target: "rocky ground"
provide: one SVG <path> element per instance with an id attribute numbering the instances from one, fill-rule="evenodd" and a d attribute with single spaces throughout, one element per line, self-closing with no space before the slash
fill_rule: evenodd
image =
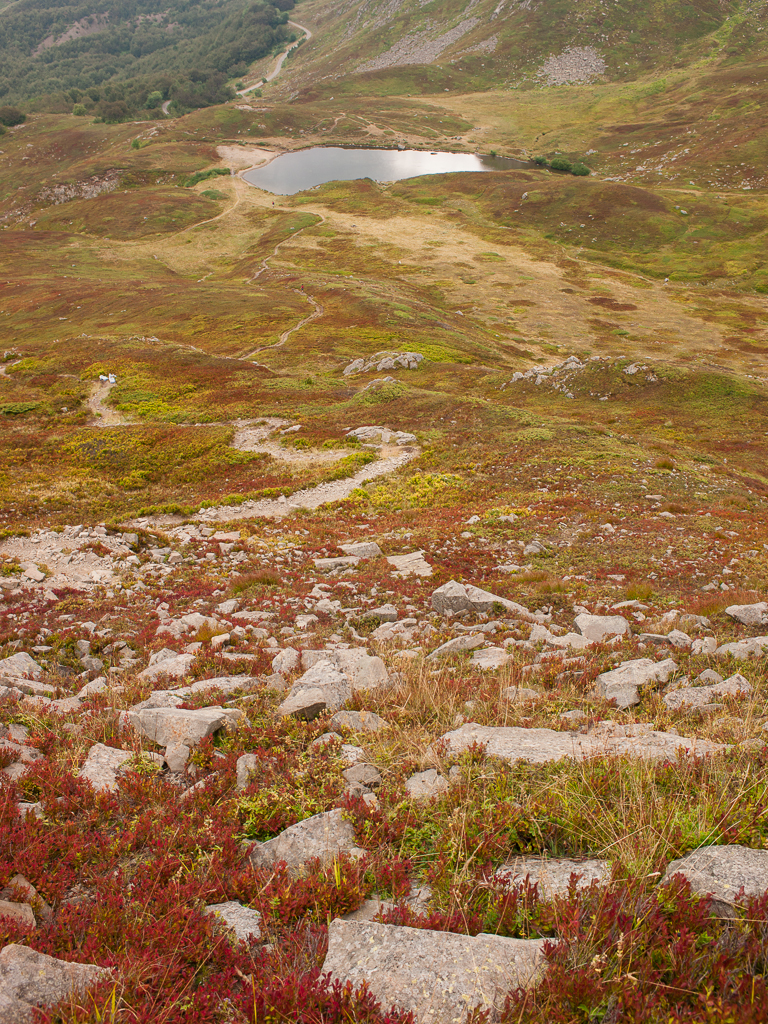
<path id="1" fill-rule="evenodd" d="M 273 520 L 252 517 L 221 529 L 198 522 L 82 526 L 8 537 L 1 544 L 3 867 L 0 1021 L 48 1020 L 349 1020 L 419 1022 L 567 1019 L 582 989 L 612 1008 L 616 1021 L 646 999 L 677 1013 L 682 975 L 695 997 L 717 976 L 720 1004 L 731 1007 L 747 982 L 763 996 L 763 978 L 749 966 L 768 933 L 765 752 L 768 602 L 738 600 L 744 589 L 719 581 L 712 612 L 634 598 L 525 604 L 515 582 L 548 547 L 515 512 L 506 513 L 507 543 L 487 538 L 487 520 L 474 515 L 428 547 L 416 547 L 408 529 L 377 530 L 366 516 L 334 506 Z M 451 566 L 491 558 L 507 583 L 494 591 L 446 576 Z M 712 940 L 691 966 L 679 934 L 701 935 L 704 927 Z M 659 969 L 648 924 L 676 937 Z M 567 382 L 570 363 L 528 383 Z M 623 962 L 623 942 L 641 965 L 634 971 Z"/>

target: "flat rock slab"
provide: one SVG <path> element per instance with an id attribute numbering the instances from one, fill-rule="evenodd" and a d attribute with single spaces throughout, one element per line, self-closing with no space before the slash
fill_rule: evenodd
<path id="1" fill-rule="evenodd" d="M 768 889 L 768 850 L 759 850 L 737 845 L 704 847 L 670 863 L 661 882 L 670 880 L 675 874 L 681 874 L 688 880 L 694 893 L 713 896 L 717 902 L 730 906 L 737 902 L 737 896 L 742 888 L 745 897 L 763 895 Z"/>
<path id="2" fill-rule="evenodd" d="M 254 845 L 249 856 L 253 868 L 268 868 L 284 860 L 291 873 L 300 873 L 305 863 L 314 858 L 319 858 L 323 865 L 329 865 L 341 852 L 357 859 L 366 852 L 357 846 L 352 824 L 344 819 L 340 808 L 312 816 L 286 829 L 272 840 Z"/>
<path id="3" fill-rule="evenodd" d="M 257 911 L 243 905 L 237 901 L 228 901 L 228 902 L 206 906 L 206 914 L 213 915 L 229 930 L 234 933 L 237 940 L 248 941 L 252 939 L 258 941 L 261 937 L 261 914 Z"/>
<path id="4" fill-rule="evenodd" d="M 737 621 L 747 626 L 757 627 L 758 626 L 768 626 L 768 603 L 763 602 L 745 605 L 733 605 L 726 608 L 725 613 Z"/>
<path id="5" fill-rule="evenodd" d="M 718 657 L 722 658 L 731 656 L 738 660 L 745 660 L 753 657 L 758 658 L 768 653 L 768 636 L 759 636 L 744 639 L 719 646 L 714 653 Z"/>
<path id="6" fill-rule="evenodd" d="M 251 676 L 245 675 L 236 675 L 200 680 L 190 685 L 164 690 L 153 691 L 147 699 L 132 706 L 129 710 L 135 712 L 148 708 L 175 707 L 184 702 L 191 696 L 207 690 L 219 690 L 226 695 L 240 689 L 251 690 L 258 681 Z"/>
<path id="7" fill-rule="evenodd" d="M 53 1005 L 67 998 L 75 991 L 80 996 L 91 986 L 103 978 L 112 976 L 112 971 L 92 964 L 73 963 L 51 957 L 21 945 L 9 943 L 0 952 L 0 1024 L 31 1024 L 35 1018 L 35 1010 Z"/>
<path id="8" fill-rule="evenodd" d="M 640 702 L 639 689 L 668 681 L 679 667 L 673 659 L 666 659 L 658 663 L 651 659 L 641 658 L 622 663 L 616 668 L 598 675 L 594 684 L 594 694 L 610 701 L 614 701 L 619 708 L 625 708 Z"/>
<path id="9" fill-rule="evenodd" d="M 405 781 L 405 790 L 413 800 L 428 800 L 439 796 L 447 791 L 449 787 L 447 780 L 434 769 L 430 769 L 415 774 Z"/>
<path id="10" fill-rule="evenodd" d="M 726 750 L 726 745 L 702 739 L 686 738 L 675 734 L 656 731 L 648 724 L 620 725 L 610 721 L 600 723 L 587 735 L 543 729 L 515 727 L 491 727 L 468 723 L 456 730 L 444 734 L 440 741 L 446 743 L 448 752 L 454 754 L 462 753 L 478 742 L 486 747 L 486 754 L 511 762 L 523 760 L 539 764 L 568 757 L 579 760 L 597 756 L 628 754 L 646 758 L 674 758 L 678 749 L 694 754 L 701 755 Z"/>
<path id="11" fill-rule="evenodd" d="M 476 651 L 470 660 L 471 665 L 485 671 L 493 671 L 498 670 L 504 667 L 512 661 L 512 657 L 505 649 L 496 647 L 491 647 Z"/>
<path id="12" fill-rule="evenodd" d="M 664 703 L 672 709 L 689 708 L 706 708 L 709 704 L 720 702 L 724 696 L 743 697 L 753 692 L 751 684 L 741 675 L 737 673 L 722 682 L 707 686 L 681 687 L 666 694 L 663 698 Z"/>
<path id="13" fill-rule="evenodd" d="M 133 751 L 109 747 L 98 742 L 90 748 L 85 762 L 79 772 L 78 777 L 87 779 L 97 792 L 114 792 L 117 788 L 117 776 L 125 763 L 133 758 Z"/>
<path id="14" fill-rule="evenodd" d="M 129 711 L 127 717 L 130 724 L 145 737 L 164 747 L 183 744 L 191 748 L 196 745 L 204 738 L 225 727 L 231 719 L 235 720 L 243 714 L 233 709 L 211 708 L 188 710 L 173 708 L 150 708 L 135 712 Z"/>
<path id="15" fill-rule="evenodd" d="M 573 876 L 577 889 L 588 888 L 594 880 L 603 885 L 611 880 L 611 863 L 605 860 L 591 859 L 580 861 L 564 858 L 528 857 L 518 857 L 501 866 L 496 872 L 496 877 L 522 884 L 526 878 L 538 885 L 540 894 L 548 898 L 567 895 Z"/>
<path id="16" fill-rule="evenodd" d="M 538 981 L 545 965 L 542 949 L 545 940 L 522 940 L 482 934 L 475 937 L 459 934 L 368 922 L 358 922 L 335 919 L 328 928 L 328 952 L 322 970 L 343 983 L 349 981 L 355 988 L 366 982 L 375 998 L 381 1002 L 385 1011 L 395 1005 L 413 1013 L 418 1024 L 463 1024 L 469 1011 L 477 1008 L 492 1011 L 502 1008 L 507 993 L 518 986 L 530 987 Z"/>
<path id="17" fill-rule="evenodd" d="M 177 654 L 173 651 L 171 655 L 150 663 L 148 667 L 138 674 L 138 678 L 143 681 L 154 681 L 164 676 L 173 679 L 183 678 L 188 674 L 195 659 L 194 654 Z"/>
<path id="18" fill-rule="evenodd" d="M 491 612 L 496 604 L 519 617 L 529 620 L 533 617 L 528 609 L 521 605 L 469 584 L 464 584 L 451 580 L 433 592 L 431 600 L 433 609 L 440 615 L 453 614 L 465 611 L 481 613 Z"/>
<path id="19" fill-rule="evenodd" d="M 23 652 L 19 652 L 4 659 L 0 660 L 0 676 L 4 675 L 24 677 L 39 680 L 43 673 L 42 667 L 29 655 Z"/>
<path id="20" fill-rule="evenodd" d="M 608 616 L 592 615 L 588 613 L 582 613 L 577 615 L 574 621 L 581 634 L 591 641 L 598 642 L 630 633 L 630 624 L 622 615 Z"/>
<path id="21" fill-rule="evenodd" d="M 475 649 L 487 641 L 484 633 L 478 632 L 455 637 L 449 640 L 437 648 L 428 656 L 427 660 L 435 660 L 448 657 Z"/>
<path id="22" fill-rule="evenodd" d="M 355 732 L 377 732 L 387 727 L 389 723 L 376 713 L 363 710 L 359 712 L 343 710 L 336 713 L 329 722 L 329 727 L 333 730 L 345 728 Z"/>
<path id="23" fill-rule="evenodd" d="M 341 550 L 344 551 L 345 555 L 355 557 L 359 559 L 367 559 L 381 557 L 383 553 L 376 542 L 368 541 L 354 542 L 340 545 Z"/>
<path id="24" fill-rule="evenodd" d="M 402 577 L 415 576 L 426 577 L 432 575 L 433 570 L 431 565 L 425 559 L 422 550 L 401 555 L 389 556 L 386 561 L 395 569 L 394 575 Z"/>

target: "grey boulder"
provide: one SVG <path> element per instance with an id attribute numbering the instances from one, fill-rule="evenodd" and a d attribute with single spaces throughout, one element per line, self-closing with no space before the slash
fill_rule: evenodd
<path id="1" fill-rule="evenodd" d="M 377 732 L 389 726 L 386 720 L 374 712 L 342 710 L 333 715 L 329 723 L 330 729 L 335 730 L 345 728 L 353 732 Z"/>
<path id="2" fill-rule="evenodd" d="M 764 626 L 768 626 L 768 603 L 764 602 L 744 605 L 731 605 L 725 609 L 725 613 L 737 621 L 744 625 L 753 627 Z"/>
<path id="3" fill-rule="evenodd" d="M 705 708 L 727 696 L 738 697 L 746 696 L 754 691 L 751 685 L 741 674 L 737 673 L 725 680 L 710 686 L 681 687 L 666 694 L 663 699 L 665 704 L 672 709 L 691 708 Z"/>
<path id="4" fill-rule="evenodd" d="M 194 661 L 195 656 L 191 654 L 179 654 L 169 649 L 164 649 L 151 656 L 148 667 L 138 674 L 138 678 L 143 681 L 153 681 L 164 676 L 174 679 L 182 678 L 188 674 Z"/>
<path id="5" fill-rule="evenodd" d="M 431 600 L 433 609 L 439 614 L 445 615 L 463 612 L 475 612 L 484 613 L 492 611 L 494 605 L 499 605 L 519 618 L 532 619 L 532 615 L 528 609 L 521 605 L 481 589 L 470 584 L 464 585 L 455 580 L 451 580 L 433 592 Z"/>
<path id="6" fill-rule="evenodd" d="M 305 863 L 314 858 L 319 858 L 325 867 L 342 853 L 355 858 L 363 856 L 365 851 L 357 846 L 353 826 L 345 820 L 340 808 L 326 812 L 322 812 L 289 827 L 273 839 L 254 845 L 249 855 L 253 868 L 269 868 L 281 861 L 285 862 L 290 872 L 294 874 L 300 873 Z"/>
<path id="7" fill-rule="evenodd" d="M 724 845 L 701 848 L 669 864 L 662 881 L 668 881 L 678 873 L 687 879 L 696 895 L 710 895 L 725 908 L 734 906 L 741 889 L 745 897 L 762 896 L 768 889 L 768 850 L 759 850 L 737 845 Z"/>
<path id="8" fill-rule="evenodd" d="M 323 972 L 356 988 L 364 982 L 385 1010 L 395 1005 L 413 1013 L 418 1024 L 463 1024 L 471 1010 L 500 1011 L 510 989 L 533 986 L 539 979 L 545 964 L 542 948 L 545 940 L 524 940 L 483 934 L 473 937 L 467 935 L 366 922 L 335 919 L 328 928 L 328 952 L 323 965 Z"/>
<path id="9" fill-rule="evenodd" d="M 449 657 L 472 650 L 485 643 L 486 638 L 484 633 L 478 632 L 455 637 L 447 641 L 431 652 L 427 659 L 429 661 Z"/>
<path id="10" fill-rule="evenodd" d="M 617 668 L 597 676 L 593 690 L 595 695 L 615 702 L 620 709 L 639 703 L 640 698 L 638 692 L 640 688 L 667 682 L 678 669 L 677 663 L 671 658 L 658 662 L 645 658 L 623 662 Z"/>
<path id="11" fill-rule="evenodd" d="M 621 615 L 608 616 L 594 615 L 587 613 L 578 614 L 574 621 L 582 636 L 594 642 L 600 642 L 630 633 L 630 623 Z"/>
<path id="12" fill-rule="evenodd" d="M 261 937 L 261 914 L 257 911 L 244 906 L 237 901 L 230 901 L 218 904 L 207 905 L 205 909 L 206 914 L 214 916 L 228 930 L 233 933 L 236 939 L 247 942 L 252 939 L 258 941 Z"/>
<path id="13" fill-rule="evenodd" d="M 0 1024 L 31 1024 L 35 1018 L 35 1010 L 51 1006 L 67 998 L 74 992 L 81 996 L 90 986 L 101 980 L 112 976 L 112 971 L 92 964 L 72 963 L 54 958 L 18 944 L 8 944 L 0 952 Z"/>
<path id="14" fill-rule="evenodd" d="M 430 769 L 415 774 L 405 781 L 405 790 L 412 799 L 418 801 L 432 799 L 447 791 L 449 787 L 447 780 L 434 769 Z"/>
<path id="15" fill-rule="evenodd" d="M 98 742 L 90 748 L 85 762 L 79 772 L 78 777 L 87 779 L 97 792 L 114 792 L 117 788 L 117 776 L 126 762 L 132 759 L 134 755 L 132 751 L 113 748 Z"/>
<path id="16" fill-rule="evenodd" d="M 16 676 L 29 678 L 39 680 L 43 673 L 42 667 L 29 655 L 24 652 L 19 652 L 4 659 L 0 660 L 0 676 Z"/>
<path id="17" fill-rule="evenodd" d="M 577 889 L 588 888 L 593 881 L 603 885 L 611 879 L 611 863 L 605 860 L 589 859 L 578 861 L 566 858 L 552 858 L 531 856 L 515 858 L 502 866 L 495 873 L 496 877 L 520 885 L 527 877 L 531 884 L 537 884 L 541 895 L 547 897 L 567 895 L 573 875 Z"/>
<path id="18" fill-rule="evenodd" d="M 758 658 L 768 653 L 768 636 L 758 636 L 723 644 L 716 649 L 715 656 L 724 658 L 730 656 L 738 660 L 745 660 L 751 658 Z"/>
<path id="19" fill-rule="evenodd" d="M 127 713 L 128 722 L 140 733 L 148 739 L 163 747 L 181 744 L 191 748 L 195 746 L 203 739 L 230 724 L 234 725 L 243 715 L 242 711 L 217 707 L 192 710 L 173 708 L 150 708 L 135 712 L 131 711 Z"/>
<path id="20" fill-rule="evenodd" d="M 301 676 L 293 685 L 287 697 L 277 708 L 277 715 L 283 717 L 290 715 L 307 720 L 312 720 L 325 711 L 336 712 L 345 706 L 352 696 L 352 685 L 347 675 L 339 670 L 327 659 L 323 658 Z"/>
<path id="21" fill-rule="evenodd" d="M 579 760 L 602 755 L 628 754 L 649 759 L 675 757 L 679 749 L 699 756 L 725 750 L 725 745 L 702 739 L 680 737 L 675 733 L 656 732 L 649 724 L 642 723 L 623 725 L 610 721 L 602 721 L 587 734 L 579 734 L 536 728 L 482 726 L 475 723 L 469 723 L 443 735 L 439 742 L 446 745 L 448 754 L 463 753 L 475 744 L 483 744 L 487 755 L 511 762 L 522 760 L 540 764 L 568 757 Z"/>

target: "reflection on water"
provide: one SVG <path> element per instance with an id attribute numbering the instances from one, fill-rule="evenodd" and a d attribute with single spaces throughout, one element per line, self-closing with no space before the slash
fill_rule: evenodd
<path id="1" fill-rule="evenodd" d="M 334 180 L 351 180 L 368 177 L 378 181 L 393 181 L 422 175 L 443 173 L 496 171 L 530 166 L 523 162 L 512 159 L 459 153 L 361 149 L 347 149 L 336 147 L 315 147 L 310 149 L 284 154 L 263 167 L 249 171 L 243 176 L 245 180 L 261 189 L 275 194 L 288 195 Z"/>

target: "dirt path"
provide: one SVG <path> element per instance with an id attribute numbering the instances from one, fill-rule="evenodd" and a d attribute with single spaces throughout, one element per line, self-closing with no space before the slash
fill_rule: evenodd
<path id="1" fill-rule="evenodd" d="M 240 357 L 242 359 L 249 359 L 263 352 L 273 350 L 282 347 L 291 335 L 307 324 L 323 315 L 324 311 L 324 307 L 310 294 L 296 289 L 292 289 L 296 294 L 305 297 L 310 304 L 314 307 L 313 312 L 303 319 L 297 324 L 282 333 L 278 342 L 272 345 L 260 347 Z"/>
<path id="2" fill-rule="evenodd" d="M 293 42 L 279 55 L 273 68 L 268 74 L 257 83 L 241 90 L 236 91 L 238 96 L 244 96 L 249 92 L 261 87 L 263 85 L 274 80 L 281 72 L 283 64 L 289 54 L 303 42 L 311 39 L 313 35 L 311 31 L 305 27 L 293 21 L 288 21 L 288 25 L 298 29 L 305 33 L 305 40 L 300 39 Z"/>
<path id="3" fill-rule="evenodd" d="M 420 449 L 389 446 L 380 448 L 380 459 L 364 467 L 351 477 L 318 485 L 295 493 L 286 498 L 249 501 L 238 507 L 222 506 L 204 510 L 191 517 L 198 521 L 205 522 L 226 521 L 259 517 L 279 519 L 298 509 L 314 509 L 324 504 L 339 501 L 348 497 L 356 487 L 369 480 L 388 474 L 416 458 L 420 453 Z"/>
<path id="4" fill-rule="evenodd" d="M 94 425 L 100 427 L 110 427 L 127 425 L 130 423 L 123 414 L 105 404 L 106 399 L 114 385 L 107 381 L 99 381 L 94 384 L 92 392 L 87 403 L 94 417 Z"/>

